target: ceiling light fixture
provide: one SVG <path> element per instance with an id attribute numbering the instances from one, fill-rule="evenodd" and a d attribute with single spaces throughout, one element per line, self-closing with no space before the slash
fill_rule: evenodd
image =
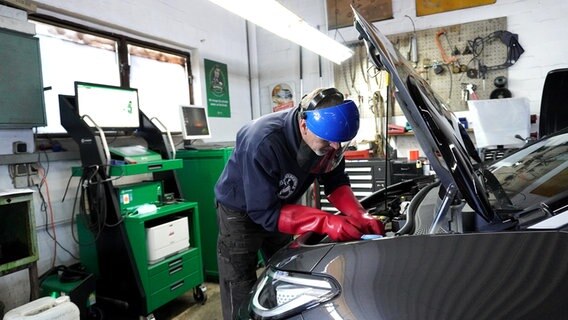
<path id="1" fill-rule="evenodd" d="M 237 15 L 283 38 L 291 41 L 335 63 L 339 64 L 353 55 L 353 51 L 311 26 L 298 16 L 286 8 L 276 0 L 209 0 L 212 2 Z"/>

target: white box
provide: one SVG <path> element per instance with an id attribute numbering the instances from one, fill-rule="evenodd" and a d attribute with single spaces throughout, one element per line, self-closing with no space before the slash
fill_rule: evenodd
<path id="1" fill-rule="evenodd" d="M 527 98 L 507 98 L 503 99 L 477 100 L 468 100 L 468 106 L 470 111 L 468 119 L 472 122 L 472 126 L 474 130 L 475 142 L 477 148 L 482 148 L 490 146 L 505 145 L 523 145 L 522 141 L 514 136 L 518 135 L 526 139 L 530 134 L 530 105 Z"/>
<path id="2" fill-rule="evenodd" d="M 152 227 L 146 229 L 148 263 L 151 264 L 158 262 L 168 256 L 189 248 L 189 234 L 188 217 L 180 217 L 180 218 Z"/>

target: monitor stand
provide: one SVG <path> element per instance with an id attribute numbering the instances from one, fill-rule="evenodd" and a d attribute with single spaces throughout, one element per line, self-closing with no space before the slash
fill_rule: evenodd
<path id="1" fill-rule="evenodd" d="M 183 145 L 184 143 L 184 149 L 187 150 L 194 150 L 196 149 L 194 145 L 192 144 L 190 140 L 184 140 Z"/>

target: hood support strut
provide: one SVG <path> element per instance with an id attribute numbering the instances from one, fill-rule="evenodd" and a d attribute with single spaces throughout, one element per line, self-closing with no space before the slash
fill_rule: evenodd
<path id="1" fill-rule="evenodd" d="M 454 200 L 457 194 L 458 188 L 452 182 L 447 188 L 443 199 L 439 209 L 436 214 L 436 216 L 429 231 L 429 234 L 433 234 L 440 228 L 441 224 L 445 219 L 450 207 Z"/>

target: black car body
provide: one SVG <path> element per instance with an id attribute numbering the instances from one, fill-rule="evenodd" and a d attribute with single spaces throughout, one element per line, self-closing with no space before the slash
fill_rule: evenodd
<path id="1" fill-rule="evenodd" d="M 392 200 L 419 187 L 406 212 L 390 216 L 391 221 L 403 221 L 402 227 L 392 235 L 377 239 L 334 244 L 315 234 L 304 234 L 271 259 L 252 292 L 250 303 L 241 309 L 241 318 L 270 319 L 499 319 L 568 319 L 568 185 L 568 131 L 564 130 L 533 143 L 506 157 L 489 165 L 482 162 L 466 132 L 452 113 L 384 36 L 355 11 L 355 25 L 367 47 L 369 56 L 376 66 L 389 72 L 397 89 L 396 97 L 436 175 L 436 180 L 425 185 L 415 181 L 406 181 L 379 191 L 360 201 L 366 209 L 384 212 Z"/>

